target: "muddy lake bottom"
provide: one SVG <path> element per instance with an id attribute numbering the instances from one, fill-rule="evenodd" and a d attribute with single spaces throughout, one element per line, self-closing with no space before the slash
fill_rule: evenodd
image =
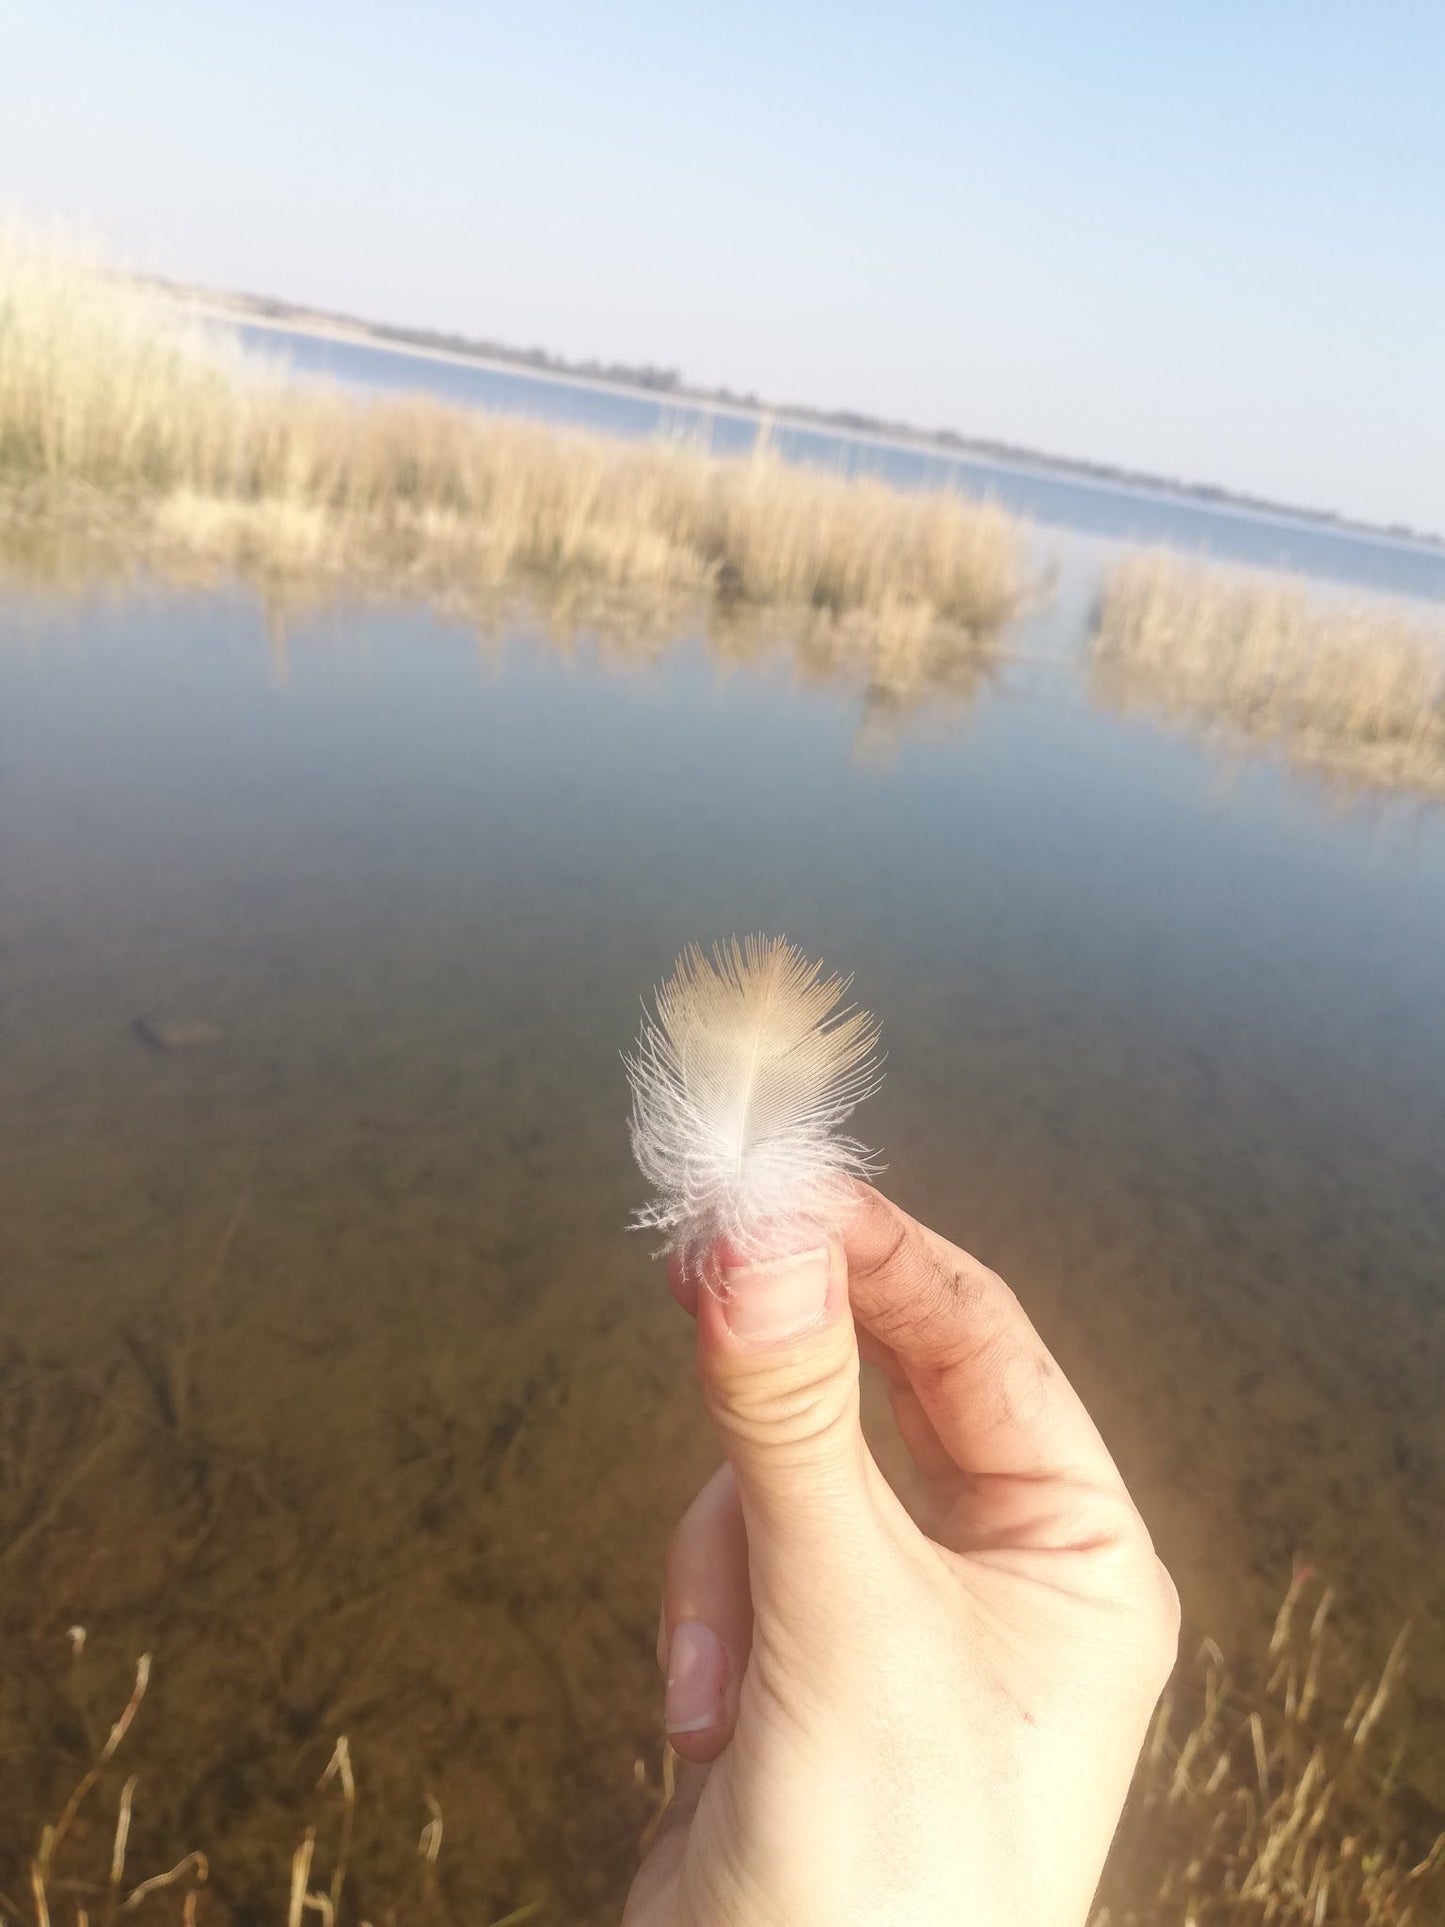
<path id="1" fill-rule="evenodd" d="M 687 941 L 775 929 L 846 970 L 884 1025 L 890 1077 L 864 1119 L 894 1197 L 1008 1276 L 1097 1417 L 1180 1585 L 1191 1635 L 1257 1645 L 1299 1557 L 1339 1586 L 1339 1627 L 1362 1678 L 1410 1616 L 1417 1627 L 1402 1703 L 1411 1783 L 1445 1803 L 1445 1418 L 1439 1393 L 1445 1320 L 1445 826 L 1405 800 L 1348 804 L 1265 761 L 1226 765 L 1198 743 L 1094 705 L 1073 664 L 1085 614 L 1067 576 L 1020 662 L 962 701 L 901 712 L 686 638 L 631 665 L 615 650 L 521 634 L 498 641 L 413 610 L 326 611 L 278 625 L 246 590 L 0 601 L 0 1777 L 0 1886 L 13 1892 L 41 1821 L 55 1816 L 86 1754 L 81 1704 L 102 1733 L 124 1699 L 137 1653 L 155 1653 L 155 1685 L 128 1749 L 139 1774 L 131 1863 L 148 1871 L 204 1846 L 227 1918 L 274 1918 L 316 1779 L 342 1731 L 357 1763 L 360 1900 L 404 1885 L 430 1794 L 447 1818 L 439 1871 L 453 1917 L 479 1923 L 535 1898 L 552 1922 L 615 1920 L 658 1773 L 657 1587 L 667 1531 L 716 1460 L 691 1380 L 690 1333 L 626 1216 L 636 1202 L 621 1061 L 644 992 Z M 82 1681 L 70 1680 L 66 1628 L 89 1628 Z"/>

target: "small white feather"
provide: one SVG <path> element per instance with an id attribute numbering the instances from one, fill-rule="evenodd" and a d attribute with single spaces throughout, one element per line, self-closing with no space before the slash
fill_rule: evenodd
<path id="1" fill-rule="evenodd" d="M 663 1230 L 667 1249 L 699 1252 L 724 1237 L 739 1251 L 760 1253 L 766 1243 L 825 1234 L 847 1208 L 853 1180 L 875 1171 L 868 1150 L 840 1129 L 852 1110 L 881 1084 L 878 1025 L 867 1012 L 844 1004 L 850 980 L 827 975 L 784 939 L 756 936 L 715 947 L 710 957 L 694 946 L 682 955 L 645 1014 L 635 1054 L 626 1061 L 632 1092 L 631 1139 L 636 1162 L 656 1196 L 633 1216 L 633 1227 Z"/>

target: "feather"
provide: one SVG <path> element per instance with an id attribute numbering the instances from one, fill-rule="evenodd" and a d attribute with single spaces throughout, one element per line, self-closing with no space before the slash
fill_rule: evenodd
<path id="1" fill-rule="evenodd" d="M 645 1014 L 635 1054 L 626 1060 L 632 1094 L 631 1141 L 636 1162 L 656 1194 L 632 1219 L 633 1228 L 655 1228 L 667 1234 L 664 1249 L 699 1253 L 724 1237 L 741 1252 L 761 1256 L 765 1243 L 827 1232 L 847 1208 L 853 1180 L 877 1170 L 866 1148 L 839 1130 L 854 1108 L 881 1084 L 878 1025 L 866 1011 L 843 1004 L 851 980 L 830 976 L 784 939 L 757 936 L 715 947 L 710 957 L 694 946 L 682 955 Z"/>

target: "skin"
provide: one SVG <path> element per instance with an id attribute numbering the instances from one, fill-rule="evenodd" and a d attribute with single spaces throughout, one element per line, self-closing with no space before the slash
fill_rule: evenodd
<path id="1" fill-rule="evenodd" d="M 628 1897 L 626 1927 L 1083 1927 L 1155 1703 L 1173 1665 L 1178 1639 L 1178 1597 L 1095 1426 L 1002 1279 L 864 1186 L 840 1236 L 818 1250 L 741 1266 L 725 1248 L 713 1254 L 716 1290 L 670 1267 L 672 1292 L 697 1321 L 698 1376 L 727 1458 L 677 1526 L 668 1551 L 659 1640 L 670 1741 L 687 1766 Z M 883 1367 L 900 1431 L 920 1473 L 921 1501 L 911 1514 L 882 1477 L 864 1441 L 859 1420 L 859 1355 Z"/>

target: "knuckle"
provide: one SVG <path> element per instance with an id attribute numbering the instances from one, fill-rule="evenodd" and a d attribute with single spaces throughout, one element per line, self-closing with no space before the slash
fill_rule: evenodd
<path id="1" fill-rule="evenodd" d="M 1159 1639 L 1159 1655 L 1163 1680 L 1172 1673 L 1177 1660 L 1182 1622 L 1182 1607 L 1176 1584 L 1162 1561 L 1155 1558 L 1155 1569 Z"/>
<path id="2" fill-rule="evenodd" d="M 801 1454 L 824 1447 L 856 1420 L 858 1393 L 856 1372 L 832 1362 L 823 1362 L 801 1374 L 794 1368 L 771 1368 L 751 1372 L 718 1389 L 711 1401 L 714 1419 L 740 1443 L 769 1448 L 788 1448 Z"/>
<path id="3" fill-rule="evenodd" d="M 1181 1620 L 1180 1598 L 1169 1572 L 1158 1557 L 1145 1524 L 1135 1508 L 1126 1500 L 1121 1508 L 1105 1509 L 1093 1517 L 1097 1535 L 1086 1540 L 1106 1597 L 1114 1603 L 1118 1647 L 1128 1678 L 1155 1699 L 1172 1673 L 1177 1658 Z"/>
<path id="4" fill-rule="evenodd" d="M 1144 1533 L 1130 1594 L 1132 1629 L 1130 1645 L 1138 1677 L 1151 1700 L 1157 1697 L 1173 1672 L 1178 1653 L 1181 1619 L 1180 1599 L 1172 1579 Z"/>

